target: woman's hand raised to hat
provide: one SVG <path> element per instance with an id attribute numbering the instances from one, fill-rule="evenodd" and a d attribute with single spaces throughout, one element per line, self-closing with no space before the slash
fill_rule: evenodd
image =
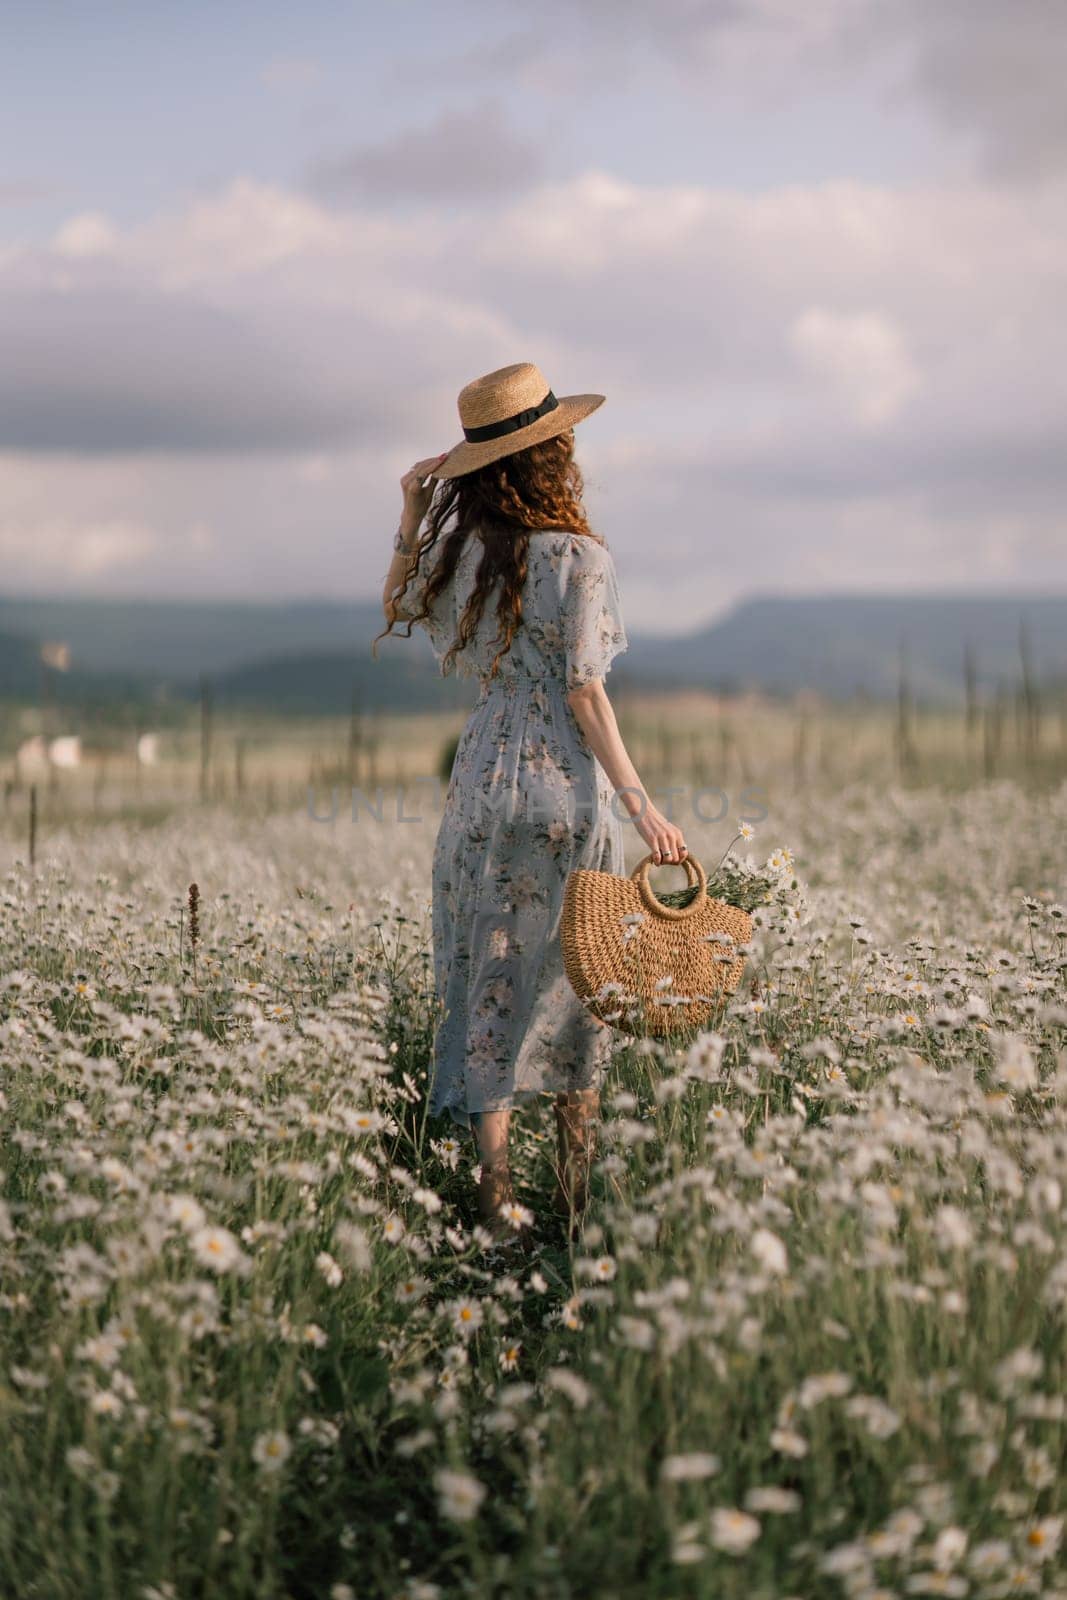
<path id="1" fill-rule="evenodd" d="M 445 451 L 437 456 L 418 461 L 400 480 L 404 499 L 403 516 L 406 523 L 412 528 L 418 527 L 429 508 L 437 481 L 433 476 L 433 469 L 443 461 L 449 452 Z"/>

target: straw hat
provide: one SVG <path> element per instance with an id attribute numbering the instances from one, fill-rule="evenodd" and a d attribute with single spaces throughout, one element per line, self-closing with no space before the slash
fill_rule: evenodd
<path id="1" fill-rule="evenodd" d="M 458 407 L 464 438 L 432 472 L 431 477 L 445 480 L 458 477 L 501 457 L 563 433 L 600 406 L 606 397 L 601 394 L 578 394 L 556 398 L 537 365 L 525 361 L 498 369 L 472 381 L 459 392 Z"/>

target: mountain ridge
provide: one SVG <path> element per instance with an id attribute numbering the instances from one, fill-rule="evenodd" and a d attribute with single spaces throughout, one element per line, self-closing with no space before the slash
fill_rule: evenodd
<path id="1" fill-rule="evenodd" d="M 81 688 L 189 698 L 206 674 L 220 703 L 285 704 L 293 711 L 348 706 L 355 692 L 368 708 L 442 707 L 465 703 L 472 680 L 442 676 L 421 628 L 412 627 L 419 643 L 400 647 L 381 637 L 374 660 L 370 643 L 385 627 L 378 600 L 154 601 L 96 598 L 19 601 L 0 594 L 0 694 L 34 696 L 40 684 L 37 650 L 44 639 L 69 644 L 72 671 L 53 675 L 60 690 Z M 976 688 L 988 692 L 1021 679 L 1024 644 L 1032 676 L 1039 681 L 1067 681 L 1067 595 L 949 591 L 892 593 L 838 592 L 791 596 L 781 591 L 756 591 L 713 622 L 665 636 L 628 628 L 629 648 L 614 660 L 612 681 L 651 687 L 705 686 L 727 691 L 752 687 L 787 695 L 802 687 L 835 698 L 859 695 L 885 699 L 898 691 L 902 670 L 916 699 L 959 702 L 964 696 L 964 662 L 969 651 Z"/>

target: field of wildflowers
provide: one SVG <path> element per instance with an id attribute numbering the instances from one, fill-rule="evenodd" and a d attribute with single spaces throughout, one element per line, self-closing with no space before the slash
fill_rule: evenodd
<path id="1" fill-rule="evenodd" d="M 546 1217 L 536 1256 L 494 1251 L 475 1223 L 472 1147 L 425 1117 L 423 1092 L 433 1028 L 428 891 L 433 828 L 372 828 L 204 807 L 137 829 L 117 820 L 53 832 L 31 871 L 15 838 L 0 840 L 0 1048 L 4 1137 L 0 1166 L 0 1593 L 29 1600 L 178 1600 L 646 1596 L 661 1600 L 1067 1596 L 1063 1549 L 1067 1277 L 1067 784 L 1038 793 L 1006 779 L 954 792 L 857 783 L 791 797 L 757 830 L 756 855 L 789 845 L 803 890 L 792 917 L 760 918 L 745 979 L 716 1026 L 674 1048 L 618 1036 L 588 1227 L 574 1244 Z M 525 1105 L 516 1128 L 519 1196 L 539 1218 L 552 1180 L 549 1100 Z M 712 829 L 686 828 L 691 850 L 712 862 Z"/>

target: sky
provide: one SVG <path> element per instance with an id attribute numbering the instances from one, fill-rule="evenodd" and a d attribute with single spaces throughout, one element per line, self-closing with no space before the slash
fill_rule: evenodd
<path id="1" fill-rule="evenodd" d="M 589 521 L 613 549 L 628 624 L 655 633 L 713 621 L 751 593 L 1067 590 L 1067 6 L 1039 0 L 546 0 L 533 7 L 506 0 L 185 4 L 5 0 L 0 155 L 0 583 L 7 594 L 248 598 L 381 598 L 408 467 L 459 442 L 458 391 L 473 378 L 514 361 L 535 361 L 556 394 L 602 392 L 606 402 L 575 431 Z"/>

